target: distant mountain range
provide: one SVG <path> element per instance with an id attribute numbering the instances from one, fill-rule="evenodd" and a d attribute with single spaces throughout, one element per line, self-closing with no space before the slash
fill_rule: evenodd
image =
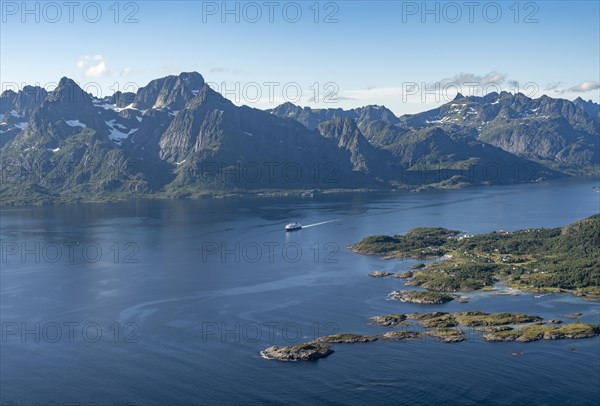
<path id="1" fill-rule="evenodd" d="M 245 106 L 238 107 L 209 87 L 200 74 L 193 72 L 154 80 L 134 93 L 121 93 L 100 99 L 85 92 L 71 79 L 62 78 L 53 92 L 29 85 L 18 92 L 6 91 L 0 96 L 0 157 L 2 168 L 0 204 L 35 204 L 65 201 L 116 199 L 136 197 L 195 197 L 237 194 L 310 193 L 315 191 L 417 189 L 428 187 L 458 187 L 466 185 L 531 182 L 574 174 L 598 174 L 600 166 L 600 105 L 579 99 L 571 101 L 546 97 L 531 99 L 521 94 L 491 93 L 482 97 L 464 97 L 460 94 L 452 101 L 433 110 L 399 117 L 383 106 L 367 106 L 351 110 L 303 108 L 290 103 L 265 111 Z"/>

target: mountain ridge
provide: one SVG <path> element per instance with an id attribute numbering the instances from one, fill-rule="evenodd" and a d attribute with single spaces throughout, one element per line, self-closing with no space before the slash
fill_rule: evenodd
<path id="1" fill-rule="evenodd" d="M 468 185 L 531 182 L 597 169 L 598 121 L 593 114 L 596 103 L 579 100 L 573 102 L 550 98 L 530 99 L 521 94 L 495 93 L 479 98 L 459 95 L 451 102 L 430 111 L 397 117 L 387 107 L 373 105 L 352 109 L 313 109 L 288 103 L 266 110 L 236 105 L 211 88 L 196 71 L 154 79 L 136 92 L 117 92 L 101 99 L 85 92 L 74 80 L 64 77 L 51 93 L 29 85 L 19 92 L 5 91 L 0 96 L 0 154 L 3 176 L 0 198 L 1 204 L 22 204 L 143 197 L 194 197 L 237 194 L 303 193 L 307 191 L 419 189 L 430 187 L 458 187 Z M 528 169 L 526 177 L 513 171 L 515 166 Z M 537 149 L 526 148 L 533 139 Z M 485 120 L 493 125 L 483 131 Z"/>

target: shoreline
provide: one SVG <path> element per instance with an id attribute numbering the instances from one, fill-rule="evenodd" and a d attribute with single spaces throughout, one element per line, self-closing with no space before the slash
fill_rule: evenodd
<path id="1" fill-rule="evenodd" d="M 128 195 L 121 193 L 109 194 L 100 194 L 86 193 L 69 197 L 63 194 L 53 195 L 23 202 L 19 199 L 4 198 L 0 195 L 0 209 L 8 208 L 29 207 L 58 206 L 72 204 L 120 203 L 141 200 L 155 201 L 170 200 L 215 200 L 235 198 L 262 199 L 289 197 L 304 197 L 309 198 L 327 195 L 358 194 L 379 193 L 417 193 L 437 191 L 455 191 L 481 187 L 499 187 L 536 184 L 544 184 L 563 181 L 595 182 L 600 181 L 600 176 L 595 175 L 583 176 L 571 176 L 555 179 L 548 179 L 541 182 L 536 181 L 494 184 L 465 184 L 446 186 L 432 185 L 399 185 L 395 187 L 383 188 L 342 188 L 320 189 L 279 189 L 273 190 L 263 189 L 248 191 L 214 191 L 182 193 L 181 195 L 169 195 L 165 190 L 146 194 L 136 194 Z M 599 186 L 592 186 L 592 192 Z"/>
<path id="2" fill-rule="evenodd" d="M 593 273 L 599 271 L 594 264 L 594 252 L 600 252 L 591 244 L 585 252 L 574 257 L 580 262 L 573 262 L 572 238 L 576 238 L 579 243 L 592 244 L 600 225 L 600 213 L 561 227 L 517 230 L 509 232 L 503 230 L 458 237 L 459 231 L 442 228 L 416 227 L 401 235 L 370 235 L 357 242 L 346 247 L 352 253 L 379 257 L 386 260 L 390 259 L 428 261 L 415 269 L 392 277 L 403 278 L 405 286 L 420 287 L 429 292 L 453 294 L 488 291 L 500 284 L 507 287 L 506 291 L 496 291 L 495 295 L 518 295 L 520 291 L 535 294 L 567 293 L 583 300 L 600 301 L 600 289 L 593 279 Z M 570 279 L 582 282 L 569 284 Z"/>

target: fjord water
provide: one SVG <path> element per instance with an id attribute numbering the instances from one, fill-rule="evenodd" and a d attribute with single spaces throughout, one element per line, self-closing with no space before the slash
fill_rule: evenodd
<path id="1" fill-rule="evenodd" d="M 392 312 L 481 310 L 491 312 L 525 312 L 549 319 L 580 311 L 584 322 L 599 323 L 599 302 L 584 301 L 569 295 L 536 296 L 529 294 L 505 297 L 474 292 L 468 304 L 418 305 L 387 300 L 388 293 L 403 286 L 402 279 L 368 278 L 367 274 L 378 269 L 396 272 L 408 269 L 411 261 L 386 260 L 350 253 L 345 247 L 367 235 L 402 233 L 416 226 L 442 226 L 470 233 L 565 225 L 600 211 L 600 194 L 592 189 L 599 181 L 571 179 L 546 183 L 395 194 L 343 194 L 302 198 L 237 199 L 186 201 L 137 201 L 113 204 L 88 204 L 2 209 L 1 227 L 2 257 L 0 280 L 1 293 L 2 347 L 0 355 L 2 404 L 68 404 L 278 404 L 438 404 L 593 404 L 600 395 L 600 338 L 526 343 L 486 343 L 476 335 L 461 344 L 441 344 L 431 339 L 408 342 L 381 342 L 334 346 L 335 353 L 320 361 L 288 363 L 262 359 L 259 350 L 272 345 L 289 345 L 337 331 L 376 334 L 386 329 L 366 324 L 370 316 Z M 283 226 L 294 220 L 313 227 L 285 234 Z"/>

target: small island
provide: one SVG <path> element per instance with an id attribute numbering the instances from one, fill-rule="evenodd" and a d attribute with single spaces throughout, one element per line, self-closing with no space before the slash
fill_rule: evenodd
<path id="1" fill-rule="evenodd" d="M 372 272 L 367 276 L 378 278 L 390 276 L 394 275 L 394 274 L 390 272 L 380 271 L 374 271 L 376 272 Z"/>
<path id="2" fill-rule="evenodd" d="M 453 315 L 449 314 L 443 314 L 443 315 L 431 317 L 432 318 L 425 318 L 421 319 L 421 325 L 426 328 L 442 328 L 457 327 L 458 323 Z"/>
<path id="3" fill-rule="evenodd" d="M 387 332 L 382 334 L 380 337 L 383 340 L 407 340 L 420 338 L 420 333 L 415 331 L 390 331 L 392 332 Z"/>
<path id="4" fill-rule="evenodd" d="M 371 319 L 381 326 L 388 326 L 395 325 L 391 321 L 402 321 L 406 326 L 405 320 L 412 320 L 417 321 L 425 328 L 447 328 L 459 326 L 470 327 L 493 327 L 513 325 L 532 324 L 537 324 L 542 323 L 543 319 L 539 316 L 516 313 L 488 313 L 476 310 L 470 311 L 452 313 L 442 312 L 419 313 L 399 314 L 393 314 L 371 317 Z M 555 319 L 549 321 L 555 323 Z"/>
<path id="5" fill-rule="evenodd" d="M 326 357 L 334 352 L 328 344 L 313 341 L 292 346 L 272 346 L 260 352 L 262 357 L 269 359 L 273 359 L 281 361 L 304 361 L 315 360 Z"/>
<path id="6" fill-rule="evenodd" d="M 377 316 L 371 317 L 370 321 L 371 320 L 376 324 L 382 326 L 386 326 L 407 325 L 404 321 L 408 317 L 403 314 L 387 314 L 389 315 Z"/>
<path id="7" fill-rule="evenodd" d="M 600 326 L 596 325 L 591 325 L 579 322 L 576 322 L 560 326 L 536 325 L 527 326 L 517 330 L 512 330 L 491 332 L 483 335 L 483 339 L 487 341 L 509 341 L 528 342 L 542 340 L 573 339 L 578 339 L 594 337 L 600 334 Z"/>
<path id="8" fill-rule="evenodd" d="M 424 291 L 410 291 L 405 290 L 401 291 L 395 291 L 390 294 L 391 298 L 405 302 L 411 303 L 428 304 L 442 304 L 454 300 L 456 296 L 448 294 L 438 292 Z"/>
<path id="9" fill-rule="evenodd" d="M 465 335 L 463 331 L 457 328 L 441 328 L 429 331 L 424 334 L 437 339 L 442 342 L 447 343 L 451 343 L 460 342 L 465 340 Z"/>
<path id="10" fill-rule="evenodd" d="M 396 274 L 383 271 L 375 271 L 368 275 L 375 278 L 390 277 L 402 278 L 407 286 L 417 286 L 427 290 L 401 290 L 391 292 L 390 298 L 404 302 L 423 304 L 443 304 L 454 300 L 464 302 L 468 301 L 455 293 L 478 290 L 493 291 L 494 284 L 499 281 L 510 287 L 506 295 L 514 294 L 511 289 L 548 293 L 567 292 L 586 299 L 600 300 L 600 215 L 596 215 L 561 228 L 545 229 L 529 229 L 512 232 L 494 232 L 475 236 L 461 235 L 459 231 L 436 228 L 416 228 L 403 235 L 368 237 L 348 248 L 357 253 L 392 258 L 425 260 L 439 258 L 444 260 L 428 264 L 422 263 L 412 266 L 410 271 Z M 311 361 L 330 356 L 334 351 L 330 346 L 379 341 L 405 341 L 428 337 L 434 338 L 444 343 L 457 343 L 465 340 L 465 328 L 478 333 L 485 342 L 528 342 L 541 340 L 582 339 L 600 335 L 600 326 L 577 321 L 564 324 L 562 320 L 555 318 L 545 323 L 540 316 L 521 313 L 488 313 L 477 310 L 459 312 L 395 313 L 370 317 L 371 324 L 387 328 L 401 326 L 405 329 L 370 335 L 342 333 L 319 337 L 311 341 L 291 346 L 272 346 L 260 352 L 263 357 L 283 361 Z M 583 314 L 579 312 L 562 316 L 568 319 L 577 319 Z M 415 323 L 420 330 L 415 331 Z"/>
<path id="11" fill-rule="evenodd" d="M 572 339 L 582 339 L 600 335 L 600 326 L 579 322 L 575 322 L 558 326 L 556 324 L 544 325 L 542 317 L 518 313 L 489 313 L 474 310 L 454 313 L 440 312 L 399 314 L 390 314 L 370 317 L 374 324 L 384 327 L 404 326 L 403 330 L 393 330 L 374 335 L 366 335 L 351 333 L 341 333 L 319 337 L 312 341 L 291 346 L 272 346 L 260 352 L 264 358 L 282 361 L 312 361 L 329 356 L 334 352 L 330 345 L 341 344 L 369 343 L 380 340 L 395 341 L 405 341 L 431 337 L 443 343 L 457 343 L 466 340 L 465 328 L 480 333 L 484 341 L 508 341 L 527 342 L 541 340 Z M 552 319 L 548 323 L 556 323 L 557 319 Z"/>
<path id="12" fill-rule="evenodd" d="M 375 341 L 379 338 L 375 336 L 366 336 L 357 334 L 347 333 L 343 333 L 339 334 L 331 335 L 320 337 L 315 341 L 326 343 L 359 343 Z"/>
<path id="13" fill-rule="evenodd" d="M 542 318 L 538 316 L 515 313 L 500 313 L 492 314 L 479 311 L 467 311 L 465 312 L 455 313 L 454 317 L 460 325 L 471 327 L 488 326 L 497 326 L 521 324 L 534 323 L 542 322 Z"/>

